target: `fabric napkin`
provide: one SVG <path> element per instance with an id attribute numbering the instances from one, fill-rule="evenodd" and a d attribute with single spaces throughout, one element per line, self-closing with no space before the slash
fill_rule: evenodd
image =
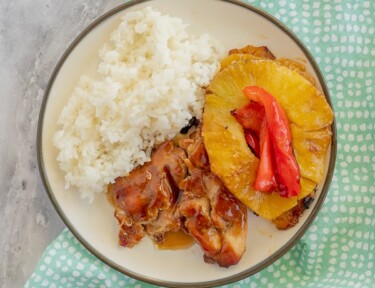
<path id="1" fill-rule="evenodd" d="M 336 168 L 327 198 L 317 218 L 303 237 L 292 249 L 276 262 L 257 274 L 224 287 L 375 287 L 374 264 L 375 236 L 375 220 L 374 216 L 375 196 L 375 164 L 374 134 L 375 112 L 374 103 L 375 71 L 375 1 L 371 0 L 267 0 L 249 0 L 248 2 L 270 13 L 293 30 L 309 49 L 317 61 L 327 82 L 333 102 L 337 124 L 337 159 Z M 125 276 L 103 263 L 87 251 L 66 228 L 59 237 L 47 248 L 34 272 L 24 287 L 152 287 L 150 285 Z"/>

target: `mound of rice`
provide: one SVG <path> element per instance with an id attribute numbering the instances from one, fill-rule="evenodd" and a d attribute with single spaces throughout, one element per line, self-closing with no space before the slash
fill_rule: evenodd
<path id="1" fill-rule="evenodd" d="M 151 151 L 154 145 L 171 138 L 185 125 L 192 116 L 201 117 L 204 101 L 204 91 L 202 87 L 207 85 L 219 67 L 219 60 L 222 55 L 222 50 L 216 42 L 207 35 L 196 37 L 188 34 L 186 25 L 179 19 L 164 15 L 154 9 L 148 7 L 142 10 L 127 13 L 122 19 L 121 24 L 112 34 L 110 40 L 99 52 L 100 62 L 98 69 L 100 77 L 96 80 L 83 75 L 58 120 L 61 129 L 55 134 L 53 141 L 59 152 L 57 159 L 61 169 L 65 172 L 66 188 L 73 186 L 77 187 L 83 198 L 94 199 L 95 193 L 106 192 L 106 185 L 118 177 L 126 175 L 134 168 L 149 160 Z"/>

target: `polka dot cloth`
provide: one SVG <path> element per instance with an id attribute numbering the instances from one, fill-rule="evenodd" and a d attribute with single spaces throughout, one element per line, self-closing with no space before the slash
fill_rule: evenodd
<path id="1" fill-rule="evenodd" d="M 375 205 L 374 166 L 375 161 L 374 136 L 375 112 L 374 104 L 375 30 L 375 1 L 371 0 L 251 0 L 247 2 L 269 12 L 293 30 L 309 49 L 317 61 L 325 77 L 331 94 L 336 116 L 338 135 L 338 150 L 336 168 L 329 193 L 320 213 L 308 231 L 290 251 L 272 265 L 255 275 L 224 287 L 322 287 L 326 288 L 347 287 L 375 287 L 374 265 L 375 231 L 374 209 Z M 134 280 L 115 271 L 91 255 L 72 235 L 69 231 L 65 230 L 46 250 L 38 266 L 25 287 L 151 287 L 150 285 Z"/>

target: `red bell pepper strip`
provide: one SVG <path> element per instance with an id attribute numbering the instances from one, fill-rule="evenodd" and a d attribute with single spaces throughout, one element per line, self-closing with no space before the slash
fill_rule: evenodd
<path id="1" fill-rule="evenodd" d="M 250 102 L 250 103 L 243 107 L 231 111 L 231 115 L 234 116 L 244 129 L 251 130 L 259 134 L 261 125 L 263 121 L 263 119 L 265 115 L 264 107 L 260 104 L 255 102 Z"/>
<path id="2" fill-rule="evenodd" d="M 272 145 L 269 131 L 268 130 L 267 120 L 264 118 L 260 131 L 260 161 L 258 169 L 257 174 L 256 180 L 253 187 L 259 191 L 266 192 L 270 192 L 274 191 L 277 187 L 274 171 L 274 167 L 272 151 Z"/>
<path id="3" fill-rule="evenodd" d="M 260 149 L 259 138 L 256 134 L 256 133 L 251 130 L 247 129 L 245 129 L 244 132 L 244 134 L 246 142 L 251 149 L 255 156 L 259 158 L 260 156 Z"/>
<path id="4" fill-rule="evenodd" d="M 300 173 L 298 165 L 293 153 L 291 134 L 287 117 L 283 109 L 282 108 L 273 96 L 263 89 L 257 86 L 247 86 L 243 91 L 246 96 L 251 100 L 259 103 L 264 106 L 268 129 L 267 130 L 270 134 L 270 142 L 272 142 L 272 147 L 275 163 L 275 174 L 279 192 L 282 197 L 292 197 L 298 195 L 300 191 Z"/>

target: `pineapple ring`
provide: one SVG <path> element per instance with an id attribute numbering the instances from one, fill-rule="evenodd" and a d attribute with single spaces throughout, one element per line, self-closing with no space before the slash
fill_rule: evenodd
<path id="1" fill-rule="evenodd" d="M 301 175 L 317 183 L 321 182 L 324 177 L 324 163 L 326 154 L 332 137 L 332 133 L 330 127 L 326 127 L 319 130 L 311 131 L 304 131 L 297 126 L 292 124 L 291 127 L 291 131 L 293 139 L 294 151 L 297 162 L 299 164 L 300 170 Z"/>
<path id="2" fill-rule="evenodd" d="M 280 65 L 281 65 L 296 71 L 313 84 L 315 85 L 315 80 L 312 75 L 311 75 L 306 71 L 306 67 L 301 63 L 296 61 L 285 58 L 280 58 L 272 60 Z M 268 58 L 263 58 L 249 54 L 232 54 L 228 56 L 221 60 L 221 68 L 222 70 L 233 63 L 240 60 L 265 60 Z"/>
<path id="3" fill-rule="evenodd" d="M 284 66 L 274 61 L 257 58 L 233 61 L 216 75 L 207 89 L 206 102 L 203 115 L 203 124 L 202 133 L 204 142 L 209 158 L 212 171 L 220 177 L 229 190 L 233 194 L 253 211 L 266 219 L 273 219 L 295 206 L 300 197 L 283 198 L 277 192 L 267 193 L 257 191 L 252 187 L 256 177 L 259 160 L 255 157 L 247 146 L 241 125 L 231 116 L 230 111 L 243 106 L 249 101 L 242 93 L 243 88 L 250 85 L 256 85 L 262 87 L 273 95 L 284 109 L 291 123 L 302 130 L 302 139 L 305 132 L 318 130 L 331 126 L 333 119 L 333 113 L 324 96 L 315 86 L 297 71 Z M 301 189 L 304 195 L 309 194 L 316 184 L 309 173 L 306 178 L 302 174 Z M 303 155 L 306 165 L 307 172 L 317 173 L 322 171 L 313 167 L 313 159 Z M 325 155 L 328 145 L 319 145 L 319 155 Z M 302 143 L 300 151 L 305 151 Z"/>
<path id="4" fill-rule="evenodd" d="M 208 91 L 234 104 L 248 103 L 248 99 L 244 96 L 242 91 L 244 87 L 251 85 L 255 85 L 261 87 L 273 95 L 284 109 L 290 121 L 306 131 L 317 130 L 331 125 L 333 121 L 333 113 L 324 96 L 314 85 L 295 70 L 286 67 L 272 60 L 259 59 L 237 61 L 220 71 L 214 78 L 208 87 Z"/>

